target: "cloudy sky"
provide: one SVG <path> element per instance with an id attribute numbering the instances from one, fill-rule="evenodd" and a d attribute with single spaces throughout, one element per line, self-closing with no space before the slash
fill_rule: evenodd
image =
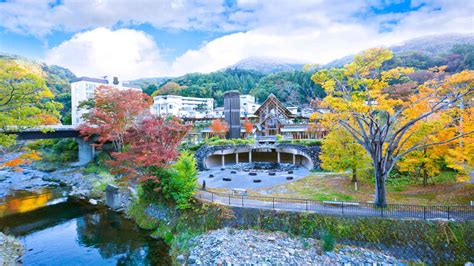
<path id="1" fill-rule="evenodd" d="M 456 32 L 461 33 L 474 33 L 474 0 L 414 0 L 410 1 L 392 0 L 247 0 L 134 0 L 0 0 L 0 53 L 17 54 L 69 68 L 77 75 L 97 77 L 109 74 L 122 76 L 127 79 L 164 76 L 174 76 L 192 72 L 209 72 L 221 69 L 249 57 L 277 57 L 305 63 L 323 63 L 376 46 L 388 46 L 421 36 Z"/>

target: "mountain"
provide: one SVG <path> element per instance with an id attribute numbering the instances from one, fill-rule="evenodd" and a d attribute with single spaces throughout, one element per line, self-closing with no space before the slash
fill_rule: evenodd
<path id="1" fill-rule="evenodd" d="M 432 35 L 408 40 L 399 44 L 387 47 L 394 52 L 395 56 L 402 57 L 407 57 L 407 55 L 412 55 L 428 57 L 441 57 L 447 54 L 453 53 L 452 49 L 457 45 L 463 44 L 474 45 L 474 35 L 470 34 L 459 34 L 451 33 L 453 34 Z M 349 55 L 324 65 L 325 68 L 340 67 L 352 61 L 355 55 Z"/>
<path id="2" fill-rule="evenodd" d="M 24 66 L 32 71 L 41 75 L 45 78 L 48 88 L 56 95 L 62 93 L 70 93 L 70 82 L 77 77 L 68 69 L 55 65 L 48 65 L 42 62 L 30 59 L 16 55 L 4 54 L 0 54 L 0 60 L 14 61 L 20 65 Z"/>
<path id="3" fill-rule="evenodd" d="M 394 53 L 398 53 L 410 51 L 420 52 L 429 55 L 436 55 L 449 52 L 455 44 L 464 44 L 469 43 L 474 44 L 474 35 L 470 34 L 444 34 L 442 35 L 434 35 L 417 38 L 409 40 L 397 45 L 389 47 Z"/>
<path id="4" fill-rule="evenodd" d="M 240 61 L 233 65 L 225 68 L 228 69 L 237 69 L 252 70 L 260 72 L 265 74 L 281 72 L 284 71 L 301 70 L 304 64 L 300 62 L 295 62 L 294 60 L 277 58 L 269 57 L 250 57 Z"/>

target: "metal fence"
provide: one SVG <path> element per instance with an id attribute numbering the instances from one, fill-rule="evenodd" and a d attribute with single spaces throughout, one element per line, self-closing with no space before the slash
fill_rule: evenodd
<path id="1" fill-rule="evenodd" d="M 222 204 L 230 206 L 263 209 L 292 211 L 309 212 L 324 214 L 350 216 L 361 216 L 391 218 L 434 219 L 461 220 L 474 220 L 474 206 L 428 206 L 412 205 L 390 204 L 383 208 L 377 206 L 373 203 L 334 201 L 319 201 L 307 199 L 288 198 L 246 195 L 237 195 L 198 190 L 195 197 L 200 200 Z"/>

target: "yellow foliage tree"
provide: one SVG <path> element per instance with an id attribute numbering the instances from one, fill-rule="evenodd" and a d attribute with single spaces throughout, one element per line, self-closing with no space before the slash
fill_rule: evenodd
<path id="1" fill-rule="evenodd" d="M 415 69 L 398 67 L 393 69 L 386 70 L 382 68 L 384 62 L 392 58 L 392 54 L 390 50 L 376 48 L 368 50 L 356 56 L 353 62 L 341 68 L 319 71 L 312 75 L 312 80 L 321 85 L 325 90 L 328 96 L 322 102 L 332 111 L 331 116 L 366 150 L 370 157 L 374 168 L 375 182 L 375 204 L 382 207 L 386 205 L 386 197 L 385 182 L 394 166 L 400 159 L 411 152 L 432 146 L 446 144 L 473 132 L 471 131 L 455 131 L 455 125 L 459 123 L 459 117 L 449 115 L 453 109 L 458 107 L 461 99 L 472 99 L 474 80 L 474 71 L 465 71 L 447 77 L 443 67 L 432 69 L 433 77 L 424 83 L 416 86 L 410 96 L 405 99 L 393 97 L 394 85 L 412 82 L 409 76 Z M 415 127 L 424 121 L 438 120 L 441 116 L 446 117 L 441 126 L 433 126 L 426 134 L 430 139 L 423 138 L 419 141 L 411 141 Z M 438 135 L 442 133 L 448 136 L 440 140 Z"/>

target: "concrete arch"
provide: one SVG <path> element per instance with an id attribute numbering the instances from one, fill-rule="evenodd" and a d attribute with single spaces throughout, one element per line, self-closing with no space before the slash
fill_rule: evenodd
<path id="1" fill-rule="evenodd" d="M 198 168 L 201 170 L 208 169 L 214 167 L 223 167 L 239 163 L 258 162 L 265 162 L 288 163 L 302 166 L 310 170 L 319 168 L 319 160 L 316 155 L 319 155 L 319 147 L 315 150 L 305 146 L 289 144 L 283 145 L 276 145 L 261 147 L 256 146 L 256 147 L 246 145 L 226 146 L 203 146 L 196 152 L 196 156 L 198 163 Z"/>

